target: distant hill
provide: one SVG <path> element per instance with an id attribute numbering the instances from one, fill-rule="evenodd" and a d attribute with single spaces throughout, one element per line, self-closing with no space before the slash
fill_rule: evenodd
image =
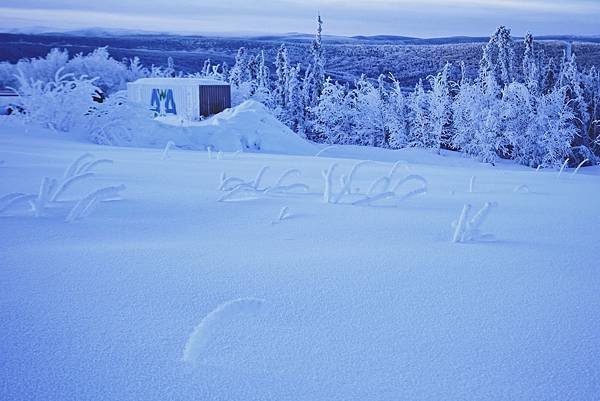
<path id="1" fill-rule="evenodd" d="M 280 44 L 285 42 L 292 62 L 306 66 L 310 59 L 309 44 L 314 36 L 303 33 L 290 33 L 278 35 L 240 35 L 236 36 L 216 35 L 180 35 L 132 30 L 119 30 L 100 28 L 92 28 L 62 33 L 0 33 L 0 60 L 15 62 L 22 58 L 45 56 L 53 47 L 67 49 L 70 54 L 88 53 L 99 47 L 106 46 L 113 57 L 119 60 L 136 56 L 146 65 L 165 65 L 168 57 L 172 57 L 177 68 L 187 72 L 198 72 L 207 58 L 216 64 L 227 63 L 233 65 L 237 51 L 243 45 L 252 55 L 264 51 L 268 61 L 272 63 Z M 476 73 L 483 43 L 488 41 L 488 37 L 477 37 L 417 38 L 388 35 L 346 37 L 327 35 L 323 37 L 327 72 L 332 78 L 345 82 L 353 82 L 363 73 L 372 79 L 381 74 L 392 74 L 407 88 L 412 87 L 419 79 L 438 72 L 447 61 L 454 65 L 453 77 L 458 77 L 458 67 L 463 60 L 466 64 L 468 72 L 472 77 Z M 536 38 L 538 50 L 542 50 L 546 58 L 560 58 L 567 43 L 571 43 L 582 67 L 600 66 L 600 36 L 579 36 L 557 35 Z M 522 52 L 521 38 L 515 38 L 517 58 Z M 35 31 L 42 31 L 44 27 L 37 27 Z"/>

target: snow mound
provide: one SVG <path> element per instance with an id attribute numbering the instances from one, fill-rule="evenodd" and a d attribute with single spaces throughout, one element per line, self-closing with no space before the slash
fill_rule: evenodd
<path id="1" fill-rule="evenodd" d="M 278 120 L 265 106 L 258 102 L 249 100 L 236 107 L 224 111 L 203 121 L 185 121 L 175 116 L 160 117 L 154 120 L 132 116 L 130 121 L 131 127 L 129 135 L 113 138 L 109 141 L 111 145 L 125 146 L 164 147 L 169 141 L 173 141 L 179 148 L 204 150 L 210 147 L 214 151 L 234 152 L 240 150 L 246 152 L 258 152 L 303 155 L 313 155 L 318 151 L 318 147 L 300 137 Z"/>

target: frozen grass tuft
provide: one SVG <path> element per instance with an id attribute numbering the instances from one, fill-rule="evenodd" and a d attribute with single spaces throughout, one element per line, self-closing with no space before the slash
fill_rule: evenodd
<path id="1" fill-rule="evenodd" d="M 65 180 L 77 174 L 77 172 L 86 161 L 93 160 L 94 156 L 90 153 L 84 153 L 72 162 L 69 166 L 65 171 L 63 177 L 64 181 Z"/>
<path id="2" fill-rule="evenodd" d="M 67 190 L 75 186 L 76 183 L 83 181 L 94 176 L 92 170 L 104 164 L 113 164 L 112 160 L 106 159 L 95 160 L 93 155 L 89 153 L 85 153 L 77 158 L 67 167 L 60 180 L 48 177 L 44 177 L 41 181 L 37 194 L 11 193 L 0 198 L 0 213 L 4 213 L 15 207 L 27 202 L 31 207 L 29 211 L 36 217 L 41 217 L 46 215 L 46 210 L 50 208 L 56 208 L 68 202 L 59 199 Z M 104 187 L 81 199 L 75 199 L 76 206 L 67 217 L 67 221 L 73 221 L 87 216 L 98 202 L 107 200 L 105 195 L 109 193 L 115 194 Z M 117 187 L 107 187 L 110 188 L 124 190 L 123 186 Z M 81 210 L 75 214 L 75 210 Z"/>
<path id="3" fill-rule="evenodd" d="M 585 158 L 587 159 L 584 160 L 579 164 L 571 175 L 571 177 L 575 176 L 583 165 L 588 162 L 589 162 L 589 159 Z"/>
<path id="4" fill-rule="evenodd" d="M 308 191 L 309 187 L 302 183 L 294 183 L 285 185 L 283 182 L 293 175 L 302 175 L 299 169 L 290 169 L 285 171 L 279 178 L 273 186 L 267 186 L 260 188 L 265 174 L 270 168 L 269 166 L 263 166 L 258 172 L 254 180 L 248 181 L 238 177 L 227 177 L 224 171 L 221 175 L 221 183 L 218 190 L 228 192 L 220 197 L 218 201 L 246 200 L 259 198 L 268 195 L 282 195 Z"/>
<path id="5" fill-rule="evenodd" d="M 226 329 L 229 322 L 246 318 L 256 318 L 263 308 L 265 300 L 256 298 L 241 298 L 226 302 L 220 305 L 203 318 L 199 324 L 194 329 L 190 335 L 186 343 L 183 351 L 182 362 L 193 365 L 197 364 L 204 353 L 210 351 L 211 346 Z"/>
<path id="6" fill-rule="evenodd" d="M 495 202 L 486 202 L 482 208 L 471 218 L 469 220 L 469 216 L 472 206 L 469 204 L 465 204 L 457 222 L 453 223 L 454 230 L 453 241 L 454 243 L 477 241 L 489 241 L 494 239 L 493 234 L 484 233 L 481 231 L 481 227 L 489 215 L 492 209 L 499 205 Z"/>
<path id="7" fill-rule="evenodd" d="M 287 206 L 283 206 L 280 211 L 278 217 L 278 221 L 282 221 L 288 219 L 292 216 L 289 210 L 289 207 Z"/>
<path id="8" fill-rule="evenodd" d="M 342 188 L 338 193 L 333 199 L 333 203 L 339 203 L 343 196 L 347 194 L 352 194 L 352 184 L 356 173 L 359 168 L 371 162 L 366 160 L 362 161 L 356 163 L 351 169 L 350 173 L 347 175 L 342 175 L 341 180 Z"/>
<path id="9" fill-rule="evenodd" d="M 98 203 L 103 201 L 112 200 L 119 197 L 119 193 L 126 189 L 124 184 L 117 186 L 112 186 L 99 189 L 92 192 L 77 202 L 77 203 L 66 217 L 65 221 L 70 223 L 87 217 L 91 213 Z"/>
<path id="10" fill-rule="evenodd" d="M 518 193 L 529 193 L 530 191 L 529 187 L 527 185 L 523 184 L 521 185 L 519 185 L 514 188 L 513 192 Z"/>
<path id="11" fill-rule="evenodd" d="M 168 141 L 163 150 L 162 155 L 162 160 L 167 160 L 169 157 L 171 148 L 175 147 L 175 143 L 172 141 Z"/>
<path id="12" fill-rule="evenodd" d="M 323 170 L 322 175 L 324 179 L 324 184 L 323 201 L 326 203 L 332 203 L 333 199 L 333 173 L 338 164 L 334 163 L 329 166 L 328 170 Z"/>
<path id="13" fill-rule="evenodd" d="M 557 179 L 560 178 L 563 172 L 563 171 L 567 165 L 569 161 L 569 158 L 567 158 L 563 163 L 557 175 Z"/>
<path id="14" fill-rule="evenodd" d="M 94 161 L 88 162 L 84 164 L 77 170 L 76 174 L 80 174 L 90 172 L 100 165 L 112 165 L 113 161 L 109 159 L 100 159 Z"/>
<path id="15" fill-rule="evenodd" d="M 314 155 L 314 157 L 318 157 L 322 155 L 325 151 L 335 148 L 338 145 L 330 145 L 332 146 L 328 146 L 322 149 Z"/>

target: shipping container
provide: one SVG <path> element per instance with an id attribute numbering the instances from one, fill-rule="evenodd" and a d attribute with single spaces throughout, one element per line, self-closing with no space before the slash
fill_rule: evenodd
<path id="1" fill-rule="evenodd" d="M 146 105 L 158 115 L 177 115 L 188 120 L 195 120 L 215 114 L 231 107 L 231 92 L 230 85 L 222 81 L 208 79 L 186 78 L 143 78 L 127 84 L 128 97 L 131 101 Z"/>

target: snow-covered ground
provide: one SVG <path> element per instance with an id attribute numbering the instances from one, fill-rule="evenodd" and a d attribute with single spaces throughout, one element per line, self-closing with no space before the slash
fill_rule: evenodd
<path id="1" fill-rule="evenodd" d="M 600 176 L 598 168 L 583 169 L 578 173 L 527 169 L 510 164 L 486 165 L 450 154 L 440 156 L 417 150 L 390 151 L 336 146 L 315 157 L 306 149 L 303 156 L 259 153 L 211 152 L 171 149 L 96 146 L 39 130 L 4 124 L 0 131 L 0 196 L 13 192 L 37 194 L 43 177 L 60 178 L 71 162 L 86 153 L 114 162 L 97 165 L 94 176 L 75 183 L 35 218 L 25 203 L 8 209 L 0 214 L 0 399 L 5 400 L 419 400 L 598 400 L 600 396 L 600 236 Z M 385 176 L 399 159 L 392 183 L 412 174 L 427 180 L 427 192 L 400 201 L 400 197 L 424 184 L 416 178 L 399 187 L 396 197 L 367 205 L 353 205 L 377 178 Z M 477 212 L 487 202 L 498 202 L 480 228 L 482 233 L 494 235 L 455 244 L 453 226 L 466 202 Z M 75 202 L 97 188 L 125 184 L 119 201 L 100 202 L 88 217 L 64 222 Z M 340 175 L 347 175 L 357 160 L 374 160 L 357 168 L 351 191 L 336 204 L 323 202 L 324 171 L 337 162 L 333 175 L 333 199 L 340 190 Z M 269 166 L 257 188 L 230 194 L 220 190 L 223 175 L 252 181 L 263 166 Z M 301 175 L 290 174 L 282 184 L 302 183 L 309 187 L 265 192 L 288 169 L 300 169 Z"/>

